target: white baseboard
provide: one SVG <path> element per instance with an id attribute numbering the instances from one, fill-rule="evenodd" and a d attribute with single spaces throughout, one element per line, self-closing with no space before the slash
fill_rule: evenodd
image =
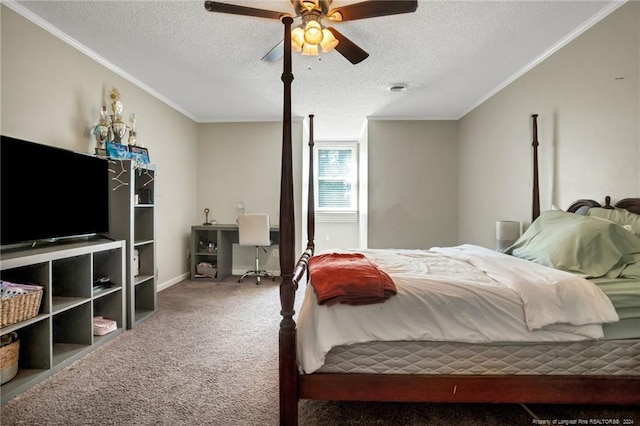
<path id="1" fill-rule="evenodd" d="M 182 274 L 170 280 L 166 281 L 161 284 L 158 284 L 157 289 L 158 292 L 168 288 L 186 279 L 188 279 L 190 274 L 188 272 L 183 274 Z"/>

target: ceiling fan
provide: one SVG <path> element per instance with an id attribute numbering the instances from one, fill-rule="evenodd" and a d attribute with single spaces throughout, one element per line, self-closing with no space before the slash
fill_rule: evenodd
<path id="1" fill-rule="evenodd" d="M 295 27 L 292 31 L 291 37 L 293 50 L 300 51 L 305 55 L 318 55 L 320 51 L 327 52 L 335 48 L 338 52 L 353 64 L 358 64 L 370 55 L 333 27 L 326 27 L 321 23 L 325 20 L 334 23 L 391 15 L 415 12 L 418 4 L 417 0 L 370 0 L 331 9 L 332 0 L 291 0 L 296 16 L 287 13 L 231 4 L 215 1 L 205 1 L 205 10 L 212 12 L 241 15 L 280 20 L 284 16 L 290 16 L 301 19 L 301 24 Z M 261 59 L 270 63 L 279 59 L 283 56 L 284 48 L 283 40 Z"/>

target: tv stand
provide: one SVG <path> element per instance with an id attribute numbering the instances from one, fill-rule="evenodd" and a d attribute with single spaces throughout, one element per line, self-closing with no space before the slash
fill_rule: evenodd
<path id="1" fill-rule="evenodd" d="M 1 328 L 0 335 L 17 332 L 20 342 L 20 351 L 17 376 L 0 387 L 3 403 L 67 366 L 79 358 L 122 333 L 126 326 L 125 303 L 125 241 L 111 241 L 103 239 L 83 240 L 0 253 L 0 279 L 16 283 L 35 284 L 44 287 L 42 299 L 38 314 L 33 318 Z M 103 336 L 93 336 L 93 316 L 101 316 L 117 321 L 117 330 Z M 113 284 L 110 288 L 93 289 L 94 277 L 108 276 Z"/>
<path id="2" fill-rule="evenodd" d="M 5 254 L 24 251 L 33 249 L 61 247 L 66 245 L 96 241 L 102 242 L 111 241 L 117 241 L 107 236 L 94 234 L 90 235 L 73 237 L 67 237 L 52 239 L 37 240 L 20 244 L 11 245 L 0 248 L 0 254 Z"/>

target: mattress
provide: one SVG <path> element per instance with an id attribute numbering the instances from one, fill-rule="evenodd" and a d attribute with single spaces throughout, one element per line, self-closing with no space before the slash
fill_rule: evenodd
<path id="1" fill-rule="evenodd" d="M 619 318 L 612 303 L 603 291 L 583 278 L 477 246 L 464 245 L 456 247 L 425 250 L 361 250 L 370 260 L 392 277 L 397 287 L 397 295 L 382 303 L 358 306 L 338 305 L 331 306 L 319 305 L 312 284 L 308 287 L 297 319 L 298 331 L 298 360 L 305 372 L 312 373 L 325 363 L 326 354 L 334 347 L 371 341 L 462 342 L 474 345 L 479 344 L 533 342 L 565 342 L 601 339 L 605 335 L 601 323 L 617 322 Z"/>
<path id="2" fill-rule="evenodd" d="M 472 375 L 627 375 L 640 376 L 640 339 L 624 339 L 620 340 L 592 340 L 573 342 L 486 344 L 477 344 L 446 342 L 420 342 L 414 341 L 372 342 L 334 347 L 327 355 L 325 364 L 315 372 L 322 373 L 398 374 L 449 374 Z"/>
<path id="3" fill-rule="evenodd" d="M 603 325 L 604 338 L 599 340 L 586 340 L 577 342 L 472 344 L 451 342 L 425 342 L 411 341 L 372 342 L 334 347 L 327 355 L 325 364 L 317 373 L 406 374 L 458 374 L 481 375 L 501 374 L 518 375 L 640 375 L 640 280 L 599 278 L 592 280 L 610 299 L 620 317 L 620 321 Z"/>
<path id="4" fill-rule="evenodd" d="M 394 339 L 367 341 L 336 345 L 329 350 L 323 364 L 316 372 L 321 373 L 420 374 L 458 374 L 481 375 L 498 374 L 521 375 L 525 374 L 588 375 L 640 375 L 640 280 L 622 279 L 590 279 L 609 299 L 620 319 L 616 322 L 603 324 L 601 338 L 543 341 L 525 340 L 516 342 L 504 340 L 500 342 L 467 342 L 458 340 L 432 339 Z"/>

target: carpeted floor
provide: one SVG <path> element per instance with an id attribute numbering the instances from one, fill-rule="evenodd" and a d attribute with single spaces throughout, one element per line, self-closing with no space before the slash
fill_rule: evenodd
<path id="1" fill-rule="evenodd" d="M 235 277 L 221 283 L 185 281 L 158 293 L 158 314 L 137 328 L 124 333 L 1 407 L 0 422 L 3 426 L 19 425 L 278 425 L 278 378 L 277 341 L 280 312 L 277 282 L 265 281 L 257 287 L 250 279 L 239 285 Z M 302 401 L 299 408 L 301 425 L 522 425 L 542 424 L 537 420 L 556 420 L 556 424 L 569 424 L 560 421 L 597 420 L 640 425 L 640 407 L 565 406 L 475 405 Z"/>

